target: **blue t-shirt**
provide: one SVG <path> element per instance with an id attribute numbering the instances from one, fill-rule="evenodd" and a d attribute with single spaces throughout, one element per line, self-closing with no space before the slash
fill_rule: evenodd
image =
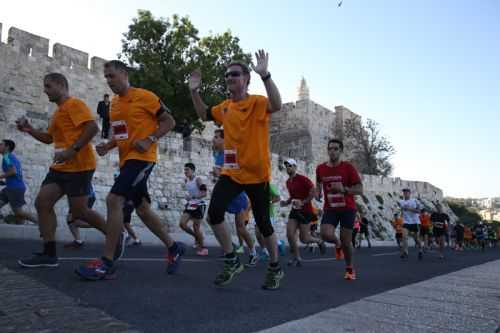
<path id="1" fill-rule="evenodd" d="M 3 156 L 2 163 L 2 168 L 3 172 L 6 172 L 13 167 L 16 169 L 16 174 L 12 176 L 6 177 L 6 187 L 9 188 L 24 189 L 26 188 L 23 180 L 21 164 L 17 157 L 12 153 L 8 153 Z"/>
<path id="2" fill-rule="evenodd" d="M 215 165 L 222 168 L 224 163 L 224 152 L 222 151 L 217 151 L 219 152 L 214 152 L 213 154 L 215 162 Z"/>

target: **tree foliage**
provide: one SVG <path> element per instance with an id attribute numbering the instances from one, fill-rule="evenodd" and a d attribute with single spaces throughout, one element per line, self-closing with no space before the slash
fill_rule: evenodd
<path id="1" fill-rule="evenodd" d="M 151 12 L 146 10 L 139 10 L 137 17 L 133 19 L 128 31 L 123 35 L 122 44 L 122 51 L 119 57 L 131 67 L 130 80 L 132 85 L 150 90 L 157 94 L 172 112 L 177 124 L 176 131 L 188 134 L 194 129 L 202 130 L 203 126 L 196 114 L 191 101 L 187 80 L 191 72 L 196 68 L 200 68 L 203 74 L 203 85 L 200 92 L 209 105 L 215 105 L 224 99 L 226 90 L 224 79 L 225 66 L 232 59 L 236 59 L 249 62 L 251 58 L 250 54 L 243 52 L 239 44 L 239 39 L 229 31 L 219 34 L 213 34 L 201 38 L 198 31 L 188 17 L 181 17 L 174 15 L 170 18 L 155 18 Z"/>
<path id="2" fill-rule="evenodd" d="M 357 118 L 347 119 L 344 123 L 344 138 L 348 140 L 352 145 L 353 162 L 355 163 L 361 173 L 365 174 L 374 175 L 389 176 L 393 169 L 390 159 L 395 153 L 395 149 L 386 137 L 381 134 L 378 123 L 369 118 L 364 124 L 358 116 Z"/>
<path id="3" fill-rule="evenodd" d="M 448 200 L 447 202 L 451 210 L 455 213 L 461 222 L 468 226 L 472 226 L 475 225 L 478 221 L 482 220 L 481 216 L 478 213 L 471 209 L 466 207 L 463 203 Z"/>

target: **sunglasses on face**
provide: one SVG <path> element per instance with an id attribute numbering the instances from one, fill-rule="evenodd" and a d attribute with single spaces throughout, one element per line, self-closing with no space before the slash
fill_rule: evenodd
<path id="1" fill-rule="evenodd" d="M 236 71 L 228 71 L 230 72 L 226 72 L 224 76 L 225 76 L 225 78 L 233 77 L 234 78 L 242 76 L 242 72 Z"/>

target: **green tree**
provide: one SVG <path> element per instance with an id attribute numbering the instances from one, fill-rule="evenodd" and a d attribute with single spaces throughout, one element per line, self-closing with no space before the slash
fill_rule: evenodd
<path id="1" fill-rule="evenodd" d="M 352 143 L 352 147 L 353 161 L 361 173 L 371 175 L 389 176 L 393 168 L 390 159 L 395 153 L 395 149 L 386 137 L 381 135 L 378 123 L 368 118 L 364 123 L 359 116 L 355 118 L 346 120 L 344 124 L 344 137 Z"/>
<path id="2" fill-rule="evenodd" d="M 239 39 L 228 31 L 220 35 L 214 34 L 200 38 L 199 33 L 188 17 L 181 17 L 174 15 L 170 18 L 155 18 L 149 10 L 139 10 L 137 17 L 133 19 L 128 31 L 122 40 L 122 51 L 119 57 L 131 67 L 130 80 L 132 85 L 150 90 L 157 94 L 164 102 L 171 111 L 177 123 L 175 130 L 187 134 L 194 129 L 203 130 L 203 124 L 199 121 L 191 101 L 187 80 L 191 72 L 196 68 L 200 68 L 203 74 L 202 94 L 209 105 L 215 105 L 225 98 L 225 84 L 223 75 L 225 70 L 225 65 L 232 59 L 238 59 L 248 62 L 251 58 L 250 54 L 244 53 L 239 44 Z"/>
<path id="3" fill-rule="evenodd" d="M 464 204 L 456 201 L 447 200 L 447 202 L 450 208 L 457 216 L 461 222 L 468 226 L 472 226 L 476 224 L 478 221 L 482 220 L 481 216 L 478 213 L 471 209 L 466 207 Z"/>

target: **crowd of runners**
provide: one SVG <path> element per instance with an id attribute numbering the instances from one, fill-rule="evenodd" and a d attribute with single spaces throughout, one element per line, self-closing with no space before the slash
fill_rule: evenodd
<path id="1" fill-rule="evenodd" d="M 209 184 L 196 174 L 196 166 L 191 162 L 184 164 L 186 203 L 178 226 L 193 237 L 193 245 L 198 256 L 208 255 L 202 224 L 207 221 L 223 251 L 223 267 L 213 282 L 219 286 L 227 285 L 246 268 L 255 267 L 259 261 L 268 263 L 262 287 L 269 290 L 278 289 L 285 274 L 279 259 L 285 252 L 285 242 L 277 238 L 274 228 L 278 220 L 279 207 L 291 207 L 285 228 L 289 251 L 288 266 L 302 266 L 301 243 L 311 250 L 317 249 L 322 255 L 328 250 L 327 244 L 332 244 L 336 259 L 345 261 L 344 279 L 356 280 L 352 249 L 361 246 L 364 239 L 371 248 L 368 217 L 359 214 L 354 197 L 363 194 L 362 178 L 354 166 L 342 158 L 344 147 L 342 140 L 330 139 L 325 147 L 329 160 L 317 165 L 314 180 L 298 173 L 296 160 L 288 158 L 283 165 L 288 175 L 286 183 L 288 194 L 282 196 L 271 181 L 271 167 L 269 141 L 269 117 L 282 109 L 280 93 L 268 69 L 268 54 L 261 50 L 255 54 L 255 63 L 251 67 L 263 82 L 268 97 L 248 94 L 250 66 L 236 60 L 228 64 L 224 76 L 230 97 L 214 107 L 205 104 L 200 93 L 202 74 L 199 70 L 192 73 L 188 82 L 193 104 L 197 114 L 203 121 L 213 121 L 220 126 L 213 136 L 213 168 L 211 175 L 214 185 L 208 200 Z M 5 178 L 5 186 L 0 194 L 0 207 L 9 203 L 17 219 L 31 221 L 38 224 L 43 245 L 42 251 L 17 261 L 23 267 L 57 267 L 59 263 L 55 237 L 57 222 L 54 206 L 62 197 L 67 196 L 69 208 L 67 222 L 75 240 L 64 247 L 79 248 L 83 246 L 78 228 L 96 228 L 106 237 L 102 256 L 76 268 L 74 273 L 86 280 L 110 279 L 116 277 L 116 263 L 123 255 L 126 243 L 137 245 L 142 244 L 129 223 L 134 210 L 139 218 L 166 247 L 167 274 L 175 274 L 186 251 L 185 245 L 172 239 L 152 207 L 147 183 L 157 160 L 157 141 L 175 127 L 175 121 L 165 104 L 151 91 L 133 87 L 129 83 L 127 65 L 114 59 L 104 64 L 104 77 L 115 96 L 100 107 L 100 116 L 108 117 L 109 127 L 101 130 L 102 138 L 110 138 L 93 147 L 90 142 L 100 131 L 93 114 L 84 102 L 70 95 L 68 79 L 60 73 L 48 73 L 43 80 L 44 92 L 57 107 L 47 130 L 35 129 L 25 117 L 16 120 L 17 129 L 54 148 L 54 158 L 35 200 L 36 216 L 25 210 L 25 190 L 21 164 L 14 154 L 15 142 L 7 138 L 0 143 L 0 152 L 3 156 L 0 180 Z M 414 238 L 419 260 L 427 251 L 436 245 L 442 258 L 443 250 L 449 239 L 450 220 L 438 202 L 430 213 L 412 195 L 410 189 L 404 189 L 399 213 L 395 215 L 393 224 L 403 260 L 409 257 L 408 237 Z M 102 156 L 118 148 L 119 170 L 114 176 L 114 183 L 106 198 L 106 217 L 92 209 L 95 198 L 92 181 L 97 164 L 97 155 Z M 453 227 L 454 246 L 458 251 L 468 246 L 496 246 L 497 233 L 481 223 L 471 230 L 459 223 Z M 238 244 L 233 243 L 231 232 L 224 221 L 226 213 L 233 214 Z M 255 236 L 248 231 L 247 226 L 252 219 L 255 223 Z M 246 246 L 248 256 L 243 264 L 241 257 Z"/>

